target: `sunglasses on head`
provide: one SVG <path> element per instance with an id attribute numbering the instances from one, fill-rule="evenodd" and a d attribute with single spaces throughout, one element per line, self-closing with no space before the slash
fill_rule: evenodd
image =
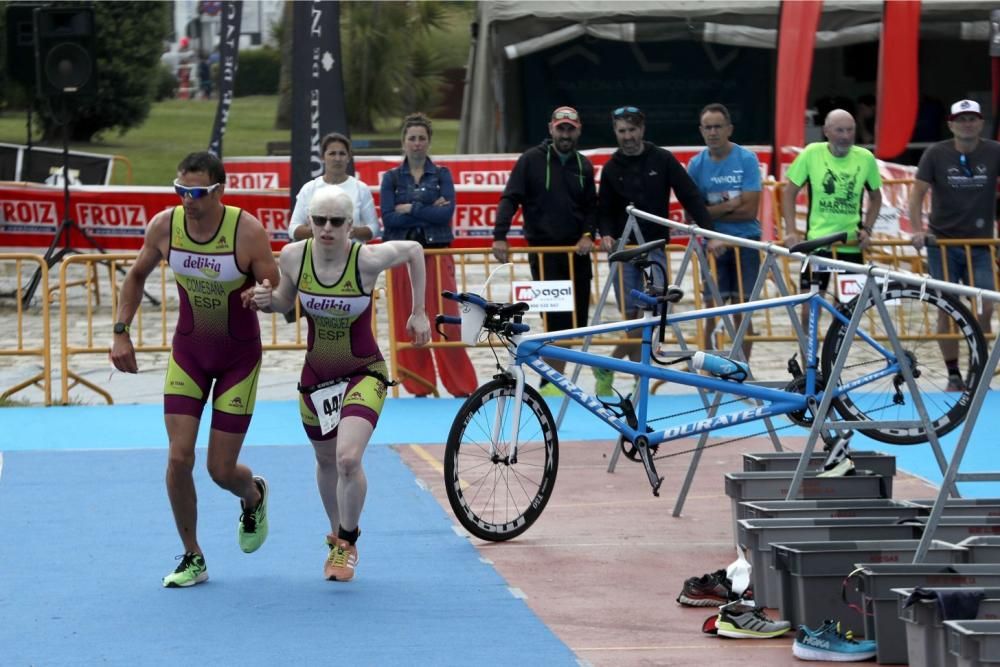
<path id="1" fill-rule="evenodd" d="M 332 225 L 333 227 L 338 228 L 344 225 L 348 218 L 341 216 L 325 216 L 313 215 L 311 216 L 312 223 L 319 227 L 323 227 L 328 223 Z"/>
<path id="2" fill-rule="evenodd" d="M 175 180 L 173 184 L 176 194 L 182 198 L 190 196 L 193 200 L 197 200 L 210 194 L 218 188 L 222 184 L 218 183 L 213 184 L 210 186 L 198 186 L 192 187 L 184 186 Z"/>
<path id="3" fill-rule="evenodd" d="M 579 121 L 579 115 L 576 111 L 568 110 L 558 110 L 552 114 L 552 121 L 568 120 L 575 121 Z"/>
<path id="4" fill-rule="evenodd" d="M 612 114 L 614 118 L 618 118 L 627 115 L 637 115 L 642 116 L 643 114 L 641 110 L 637 107 L 633 106 L 622 106 L 614 110 Z"/>

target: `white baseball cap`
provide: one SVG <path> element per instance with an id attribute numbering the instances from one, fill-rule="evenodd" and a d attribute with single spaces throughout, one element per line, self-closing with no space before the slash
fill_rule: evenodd
<path id="1" fill-rule="evenodd" d="M 948 120 L 953 120 L 959 115 L 969 113 L 977 115 L 979 118 L 983 118 L 980 105 L 978 102 L 971 100 L 965 99 L 954 103 L 951 107 L 951 111 Z"/>

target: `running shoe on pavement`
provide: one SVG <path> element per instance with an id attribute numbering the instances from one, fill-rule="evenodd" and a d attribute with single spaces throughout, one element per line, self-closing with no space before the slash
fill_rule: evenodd
<path id="1" fill-rule="evenodd" d="M 737 602 L 721 607 L 717 623 L 717 635 L 732 638 L 765 639 L 781 636 L 791 629 L 790 622 L 781 620 L 773 621 L 765 615 L 762 609 Z"/>
<path id="2" fill-rule="evenodd" d="M 268 532 L 267 508 L 269 488 L 266 480 L 259 476 L 254 476 L 253 479 L 261 494 L 261 498 L 256 508 L 252 511 L 248 511 L 244 505 L 238 528 L 238 536 L 240 548 L 246 553 L 251 553 L 259 549 L 267 538 Z"/>
<path id="3" fill-rule="evenodd" d="M 201 583 L 208 580 L 207 567 L 203 555 L 195 553 L 187 553 L 177 557 L 181 562 L 173 572 L 163 578 L 163 586 L 168 588 L 187 587 Z"/>
<path id="4" fill-rule="evenodd" d="M 329 535 L 327 541 L 329 552 L 324 568 L 324 575 L 327 580 L 345 582 L 349 581 L 353 578 L 358 560 L 358 551 L 356 545 L 352 545 L 348 541 Z"/>
<path id="5" fill-rule="evenodd" d="M 872 640 L 855 640 L 851 631 L 842 632 L 839 621 L 827 620 L 817 630 L 813 630 L 804 625 L 800 625 L 793 646 L 793 654 L 800 659 L 810 661 L 825 661 L 844 662 L 868 660 L 876 655 L 876 642 Z"/>
<path id="6" fill-rule="evenodd" d="M 719 570 L 712 573 L 690 578 L 685 581 L 682 591 L 676 601 L 682 605 L 699 607 L 718 606 L 730 602 L 731 591 L 725 570 Z"/>

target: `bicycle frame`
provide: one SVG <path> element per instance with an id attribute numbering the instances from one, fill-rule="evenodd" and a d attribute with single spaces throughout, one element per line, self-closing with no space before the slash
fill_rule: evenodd
<path id="1" fill-rule="evenodd" d="M 825 310 L 846 326 L 850 320 L 815 289 L 806 293 L 667 315 L 667 325 L 730 314 L 809 304 L 805 357 L 805 389 L 802 393 L 700 375 L 696 372 L 675 370 L 652 365 L 653 330 L 660 324 L 660 317 L 650 314 L 638 319 L 577 328 L 555 332 L 519 335 L 511 339 L 507 372 L 516 380 L 515 407 L 512 417 L 510 451 L 516 461 L 520 408 L 525 380 L 523 366 L 527 365 L 542 377 L 555 384 L 571 398 L 617 431 L 629 442 L 643 435 L 654 445 L 719 429 L 818 406 L 823 397 L 823 391 L 817 391 L 818 343 L 818 323 L 820 311 Z M 650 379 L 745 397 L 763 403 L 756 407 L 715 415 L 713 404 L 706 418 L 647 433 L 648 389 Z M 544 357 L 630 374 L 639 377 L 638 399 L 635 405 L 636 427 L 631 426 L 596 397 L 589 394 L 541 359 Z M 550 345 L 558 340 L 630 330 L 642 328 L 641 360 L 636 362 Z M 853 389 L 901 371 L 900 363 L 893 353 L 859 328 L 856 334 L 886 359 L 886 366 L 833 389 L 835 398 Z M 492 447 L 498 442 L 499 433 L 495 431 Z M 502 400 L 497 409 L 504 407 Z"/>

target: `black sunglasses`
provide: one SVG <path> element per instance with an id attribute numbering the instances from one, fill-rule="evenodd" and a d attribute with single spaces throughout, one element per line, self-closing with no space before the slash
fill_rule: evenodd
<path id="1" fill-rule="evenodd" d="M 973 178 L 973 173 L 968 161 L 966 154 L 960 154 L 959 161 L 962 169 L 966 177 Z"/>
<path id="2" fill-rule="evenodd" d="M 318 227 L 323 227 L 328 223 L 332 225 L 333 227 L 338 228 L 344 225 L 348 218 L 341 216 L 327 216 L 311 215 L 310 217 L 313 224 L 314 224 Z"/>

